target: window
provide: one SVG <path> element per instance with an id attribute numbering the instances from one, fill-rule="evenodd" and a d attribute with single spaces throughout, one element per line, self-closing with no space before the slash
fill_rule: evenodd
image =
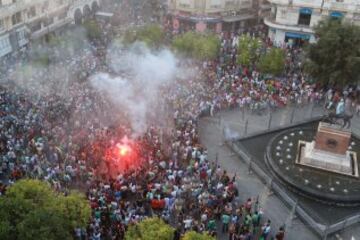
<path id="1" fill-rule="evenodd" d="M 221 0 L 210 0 L 210 8 L 216 9 L 217 8 L 221 8 Z"/>
<path id="2" fill-rule="evenodd" d="M 41 29 L 41 22 L 40 21 L 38 22 L 32 26 L 31 26 L 30 30 L 31 28 L 31 32 L 35 32 Z"/>
<path id="3" fill-rule="evenodd" d="M 63 12 L 58 15 L 58 19 L 60 20 L 61 19 L 65 19 L 67 15 L 67 12 L 65 11 Z"/>
<path id="4" fill-rule="evenodd" d="M 202 9 L 203 7 L 203 0 L 195 0 L 195 8 L 198 9 Z"/>
<path id="5" fill-rule="evenodd" d="M 301 9 L 300 9 L 299 13 L 299 17 L 298 24 L 300 25 L 304 25 L 309 26 L 311 21 L 312 10 L 308 8 L 303 8 Z"/>
<path id="6" fill-rule="evenodd" d="M 179 7 L 186 8 L 190 7 L 190 1 L 188 0 L 182 0 L 180 1 L 179 2 Z"/>
<path id="7" fill-rule="evenodd" d="M 28 11 L 28 18 L 32 18 L 36 16 L 36 7 L 35 6 L 31 7 Z"/>
<path id="8" fill-rule="evenodd" d="M 25 31 L 24 30 L 22 31 L 17 32 L 18 41 L 26 40 L 25 39 Z"/>
<path id="9" fill-rule="evenodd" d="M 10 42 L 8 37 L 2 37 L 4 38 L 0 38 L 0 54 L 4 56 L 5 55 L 11 52 L 12 49 L 11 48 Z"/>
<path id="10" fill-rule="evenodd" d="M 43 13 L 48 10 L 49 4 L 49 2 L 48 1 L 44 2 L 44 3 L 42 7 L 42 13 Z"/>
<path id="11" fill-rule="evenodd" d="M 43 22 L 44 26 L 45 27 L 46 27 L 54 23 L 54 19 L 55 18 L 51 17 L 47 19 Z"/>
<path id="12" fill-rule="evenodd" d="M 234 1 L 226 1 L 225 4 L 226 9 L 227 8 L 234 7 L 235 4 Z"/>
<path id="13" fill-rule="evenodd" d="M 12 24 L 14 25 L 19 24 L 22 20 L 21 12 L 18 12 L 12 16 Z"/>

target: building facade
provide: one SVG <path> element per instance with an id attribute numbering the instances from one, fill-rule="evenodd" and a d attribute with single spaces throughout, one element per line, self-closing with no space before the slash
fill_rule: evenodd
<path id="1" fill-rule="evenodd" d="M 50 33 L 57 31 L 66 25 L 74 23 L 81 23 L 82 20 L 98 9 L 100 5 L 100 0 L 0 0 L 0 58 L 11 54 L 13 55 L 20 51 L 24 50 L 31 40 L 43 37 Z"/>
<path id="2" fill-rule="evenodd" d="M 319 22 L 321 20 L 328 18 L 337 18 L 356 24 L 360 23 L 360 0 L 268 0 L 271 5 L 271 13 L 265 18 L 264 22 L 269 28 L 269 38 L 277 44 L 281 44 L 285 42 L 292 45 L 301 45 L 306 42 L 315 42 L 316 40 L 313 29 Z"/>
<path id="3" fill-rule="evenodd" d="M 231 31 L 235 31 L 250 25 L 256 24 L 257 20 L 257 11 L 253 3 L 258 3 L 259 0 L 168 0 L 168 12 L 172 26 L 175 31 L 193 29 L 199 31 L 211 30 L 219 32 L 223 30 Z"/>

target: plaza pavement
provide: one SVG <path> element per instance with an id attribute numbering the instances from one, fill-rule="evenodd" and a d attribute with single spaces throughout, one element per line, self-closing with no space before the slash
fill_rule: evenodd
<path id="1" fill-rule="evenodd" d="M 273 234 L 277 231 L 280 226 L 286 224 L 286 240 L 317 240 L 321 238 L 313 232 L 309 227 L 293 214 L 291 210 L 275 195 L 269 193 L 269 189 L 265 186 L 255 174 L 248 171 L 249 167 L 224 144 L 224 133 L 229 137 L 240 137 L 252 135 L 270 129 L 285 126 L 291 123 L 295 123 L 322 116 L 324 112 L 321 106 L 310 106 L 293 108 L 289 107 L 272 113 L 270 117 L 269 113 L 265 111 L 260 115 L 252 113 L 244 113 L 238 110 L 226 111 L 220 113 L 213 117 L 205 117 L 200 120 L 200 136 L 202 144 L 208 149 L 209 159 L 214 160 L 217 158 L 220 165 L 231 174 L 236 174 L 237 182 L 237 186 L 239 190 L 239 200 L 244 203 L 248 197 L 259 198 L 260 204 L 264 211 L 264 219 L 271 218 Z M 360 223 L 331 236 L 326 239 L 333 240 L 360 240 Z M 360 118 L 355 116 L 352 120 L 352 131 L 360 136 Z M 220 236 L 220 239 L 229 239 L 225 236 Z M 269 118 L 272 122 L 269 124 Z M 247 130 L 244 129 L 247 125 Z"/>

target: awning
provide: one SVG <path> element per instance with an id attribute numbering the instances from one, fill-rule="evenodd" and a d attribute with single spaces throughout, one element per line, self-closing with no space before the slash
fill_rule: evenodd
<path id="1" fill-rule="evenodd" d="M 106 17 L 110 18 L 113 17 L 114 14 L 113 13 L 105 12 L 96 12 L 96 14 L 95 15 L 99 17 Z"/>
<path id="2" fill-rule="evenodd" d="M 240 14 L 242 15 L 235 16 L 231 16 L 223 17 L 223 21 L 226 22 L 230 23 L 231 22 L 244 21 L 242 20 L 253 19 L 255 16 L 252 14 Z"/>
<path id="3" fill-rule="evenodd" d="M 217 18 L 204 17 L 188 16 L 176 15 L 177 18 L 181 20 L 184 20 L 196 23 L 201 21 L 209 23 L 217 23 L 221 22 L 221 19 Z"/>
<path id="4" fill-rule="evenodd" d="M 286 32 L 285 35 L 285 37 L 294 38 L 306 40 L 309 40 L 310 39 L 310 35 L 306 34 L 295 33 L 291 32 Z"/>
<path id="5" fill-rule="evenodd" d="M 344 16 L 344 14 L 340 12 L 336 11 L 334 11 L 330 13 L 330 16 L 336 18 L 343 18 Z"/>
<path id="6" fill-rule="evenodd" d="M 301 8 L 299 12 L 302 14 L 311 15 L 312 13 L 312 9 L 308 8 Z"/>

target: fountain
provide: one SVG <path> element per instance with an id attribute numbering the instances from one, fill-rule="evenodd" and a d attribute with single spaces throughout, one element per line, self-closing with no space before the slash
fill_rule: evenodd
<path id="1" fill-rule="evenodd" d="M 351 206 L 360 205 L 360 187 L 359 168 L 357 157 L 360 152 L 360 139 L 352 135 L 349 130 L 342 129 L 338 126 L 319 122 L 317 129 L 309 128 L 294 128 L 283 131 L 273 137 L 268 144 L 266 149 L 265 158 L 266 164 L 275 177 L 289 189 L 294 192 L 312 200 L 328 204 L 347 206 Z"/>

